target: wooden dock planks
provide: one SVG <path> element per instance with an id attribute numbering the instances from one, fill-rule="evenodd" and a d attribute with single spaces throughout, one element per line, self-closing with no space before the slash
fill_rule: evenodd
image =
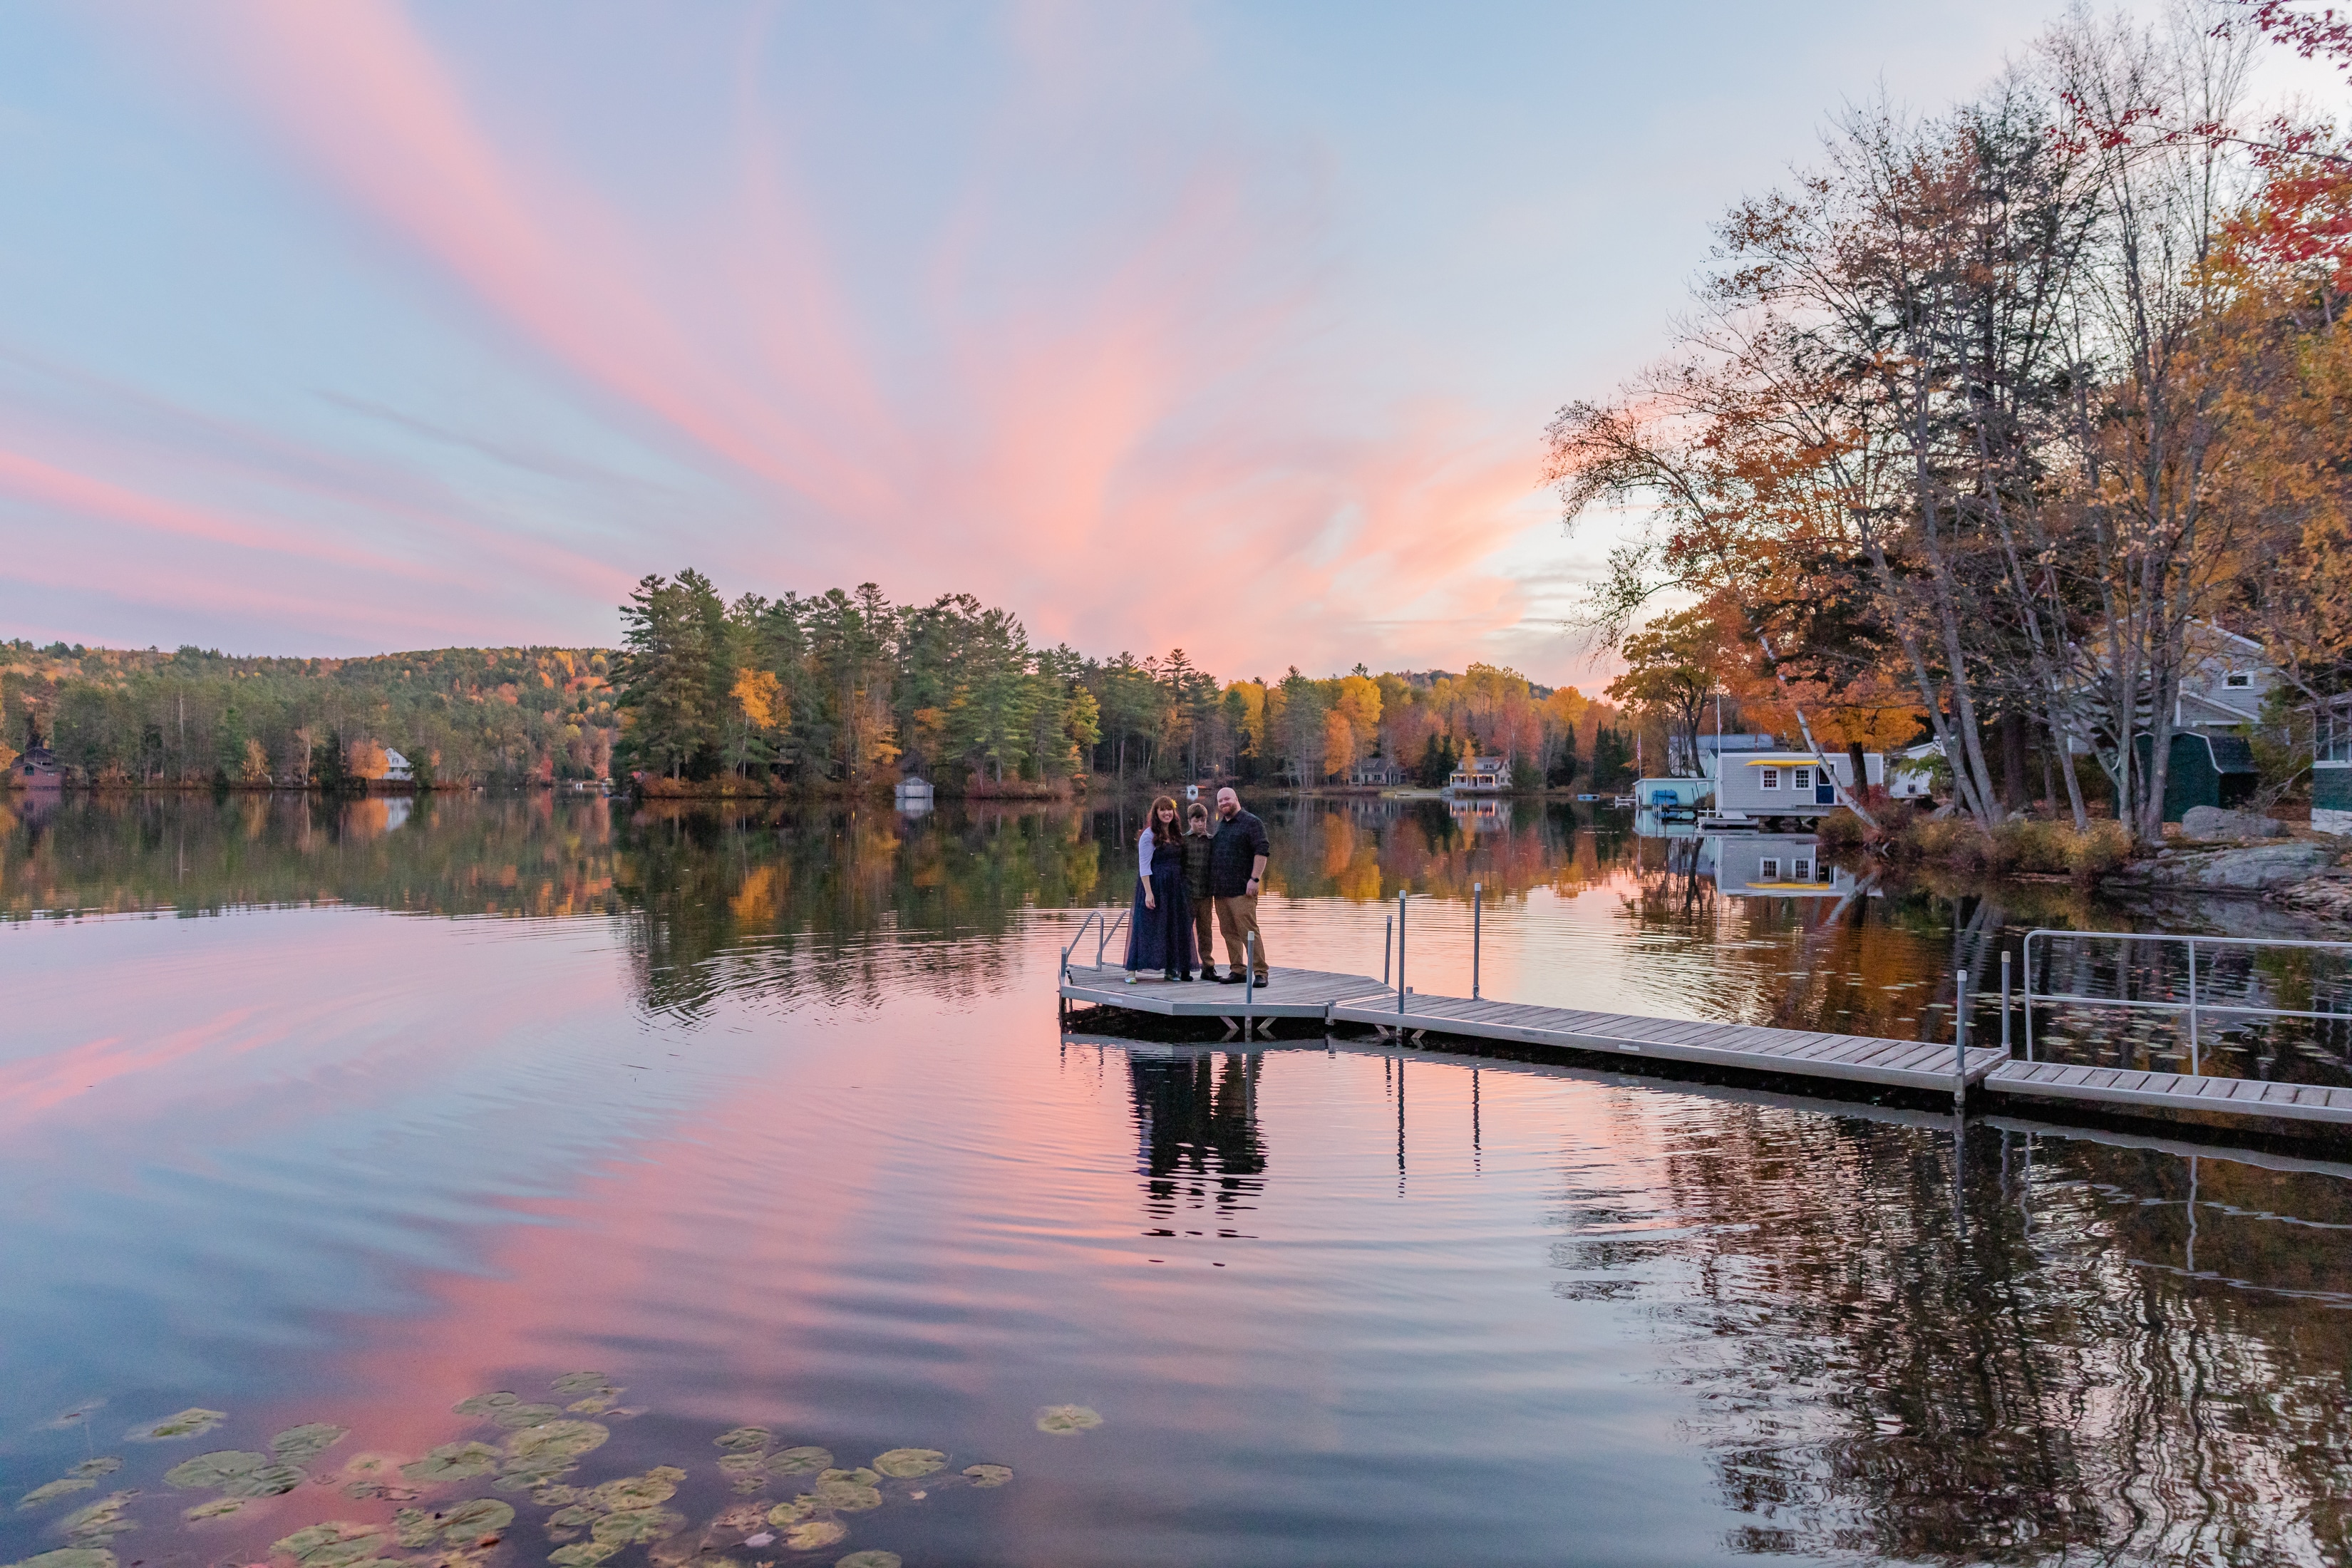
<path id="1" fill-rule="evenodd" d="M 1166 1016 L 1228 1020 L 1309 1019 L 1706 1065 L 1779 1079 L 1827 1079 L 1946 1093 L 1956 1088 L 1956 1057 L 1951 1044 L 1850 1036 L 1727 1023 L 1652 1018 L 1412 993 L 1400 1014 L 1394 991 L 1370 977 L 1320 971 L 1277 969 L 1270 985 L 1244 1000 L 1244 987 L 1202 982 L 1170 983 L 1153 975 L 1130 986 L 1118 968 L 1073 964 L 1059 985 L 1063 998 Z M 2120 1108 L 2150 1107 L 2352 1124 L 2352 1089 L 2011 1059 L 1997 1047 L 1969 1049 L 1964 1071 L 1969 1087 L 2005 1097 L 2057 1099 Z"/>
<path id="2" fill-rule="evenodd" d="M 2116 1106 L 2151 1107 L 2352 1124 L 2352 1089 L 2252 1079 L 2100 1068 L 2044 1062 L 2010 1061 L 2000 1066 L 1986 1080 L 1987 1089 L 2007 1096 L 2063 1099 Z"/>

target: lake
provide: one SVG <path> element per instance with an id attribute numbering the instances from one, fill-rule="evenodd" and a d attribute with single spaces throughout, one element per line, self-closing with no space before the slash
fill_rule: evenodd
<path id="1" fill-rule="evenodd" d="M 0 801 L 0 1562 L 121 1568 L 764 1564 L 1700 1563 L 1735 1561 L 2342 1563 L 2352 1533 L 2352 1168 L 2320 1159 L 1670 1081 L 1303 1037 L 1248 1050 L 1061 1031 L 1054 973 L 1086 910 L 1126 899 L 1136 807 L 697 810 L 546 795 L 325 804 L 284 795 Z M 1607 1009 L 1948 1038 L 1952 977 L 2027 926 L 2147 921 L 2057 886 L 1979 891 L 1824 873 L 1819 896 L 1741 896 L 1723 864 L 1555 804 L 1459 817 L 1434 802 L 1267 802 L 1276 856 L 1264 921 L 1276 963 L 1379 973 L 1396 892 L 1409 891 L 1412 983 L 1467 988 L 1470 888 L 1481 890 L 1486 994 Z M 2238 1070 L 2346 1080 L 2339 1039 L 2244 1031 L 2211 1047 Z M 2163 1056 L 2166 1037 L 2084 1026 L 2075 1048 Z"/>

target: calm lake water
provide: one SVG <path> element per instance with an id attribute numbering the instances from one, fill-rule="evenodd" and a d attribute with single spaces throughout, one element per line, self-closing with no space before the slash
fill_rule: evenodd
<path id="1" fill-rule="evenodd" d="M 132 1565 L 438 1563 L 611 1564 L 973 1564 L 1699 1563 L 1734 1560 L 2334 1563 L 2352 1537 L 2352 1168 L 1937 1114 L 1300 1038 L 1250 1052 L 1063 1034 L 1053 973 L 1083 910 L 1126 897 L 1131 823 L 1114 810 L 648 812 L 546 796 L 324 806 L 296 799 L 78 801 L 0 820 L 0 1563 L 81 1550 Z M 1412 890 L 1413 984 L 1467 986 L 1469 886 L 1485 886 L 1484 989 L 1513 999 L 1948 1038 L 1950 977 L 2021 927 L 2138 921 L 2053 886 L 1979 897 L 1833 881 L 1822 895 L 1743 897 L 1744 871 L 1548 806 L 1465 823 L 1432 805 L 1269 805 L 1277 854 L 1265 923 L 1276 963 L 1377 973 L 1395 892 Z M 2246 1035 L 2215 1045 L 2222 1070 L 2345 1079 L 2336 1041 Z M 2078 1027 L 2076 1049 L 2161 1058 L 2166 1037 Z M 819 1478 L 901 1448 L 937 1451 L 929 1473 Z"/>

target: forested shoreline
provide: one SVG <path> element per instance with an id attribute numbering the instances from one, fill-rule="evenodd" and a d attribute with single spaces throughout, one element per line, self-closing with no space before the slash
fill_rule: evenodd
<path id="1" fill-rule="evenodd" d="M 1516 789 L 1617 788 L 1629 779 L 1636 743 L 1613 706 L 1488 665 L 1430 671 L 1219 679 L 1183 652 L 1100 658 L 1032 643 L 1020 618 L 962 594 L 894 605 L 873 583 L 816 595 L 724 598 L 704 575 L 646 576 L 622 609 L 617 648 L 452 648 L 340 659 L 233 657 L 187 647 L 172 653 L 0 642 L 0 765 L 46 745 L 76 787 L 380 790 L 394 752 L 415 771 L 414 788 L 549 786 L 608 779 L 654 794 L 866 794 L 919 775 L 950 795 L 1036 796 L 1220 777 L 1292 789 L 1399 782 L 1437 784 L 1467 755 L 1504 758 Z"/>
<path id="2" fill-rule="evenodd" d="M 1979 96 L 1935 114 L 1867 102 L 1838 116 L 1813 166 L 1726 213 L 1686 326 L 1661 363 L 1612 396 L 1570 402 L 1550 426 L 1550 469 L 1570 521 L 1596 507 L 1629 508 L 1649 526 L 1614 552 L 1591 617 L 1633 667 L 1611 694 L 1687 730 L 1706 693 L 1724 691 L 1761 728 L 1838 752 L 1934 742 L 1953 806 L 1988 829 L 2031 805 L 2081 830 L 2107 810 L 2144 842 L 2160 837 L 2172 737 L 2195 726 L 2251 740 L 2272 800 L 2309 776 L 2313 710 L 2352 689 L 2352 142 L 2336 121 L 2306 110 L 2276 116 L 2250 104 L 2249 70 L 2261 49 L 2290 49 L 2352 75 L 2352 29 L 2332 12 L 2245 0 L 2177 8 L 2155 25 L 2078 9 L 2033 43 Z M 2227 687 L 2270 694 L 2232 719 Z"/>

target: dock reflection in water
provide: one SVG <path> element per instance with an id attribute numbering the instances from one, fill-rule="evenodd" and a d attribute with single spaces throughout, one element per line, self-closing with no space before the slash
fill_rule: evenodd
<path id="1" fill-rule="evenodd" d="M 0 1563 L 68 1545 L 67 1519 L 121 1490 L 122 1564 L 256 1563 L 303 1524 L 390 1521 L 394 1503 L 311 1484 L 195 1525 L 164 1471 L 202 1451 L 255 1452 L 307 1421 L 352 1426 L 348 1448 L 414 1457 L 476 1436 L 454 1404 L 598 1367 L 628 1387 L 578 1480 L 592 1484 L 673 1462 L 688 1475 L 669 1506 L 696 1527 L 742 1503 L 712 1439 L 750 1423 L 854 1462 L 909 1444 L 1012 1468 L 1013 1480 L 845 1514 L 853 1548 L 928 1563 L 1707 1563 L 1738 1560 L 2342 1562 L 2352 1486 L 2352 1169 L 2326 1159 L 2210 1148 L 1314 1039 L 1254 1051 L 1057 1039 L 1051 977 L 1076 915 L 1118 889 L 1131 823 L 1118 810 L 653 811 L 543 798 L 333 812 L 303 801 L 80 802 L 0 826 L 0 975 L 12 1006 L 0 1059 L 0 1487 L 10 1502 L 97 1457 L 122 1462 L 92 1489 L 0 1515 Z M 1539 807 L 1474 834 L 1420 802 L 1279 808 L 1269 932 L 1286 963 L 1365 968 L 1401 885 L 1417 893 L 1414 963 L 1465 972 L 1467 889 L 1485 884 L 1488 993 L 1774 1024 L 1849 1015 L 1930 1033 L 1948 973 L 2020 921 L 2065 921 L 2079 895 L 1882 886 L 1852 900 L 1729 880 L 1690 851 Z M 521 1512 L 483 1568 L 541 1563 L 550 1506 L 490 1489 Z M 133 1425 L 195 1406 L 227 1416 L 192 1444 L 111 1442 Z M 1099 1412 L 1101 1426 L 1057 1436 L 1035 1422 L 1062 1405 Z"/>

